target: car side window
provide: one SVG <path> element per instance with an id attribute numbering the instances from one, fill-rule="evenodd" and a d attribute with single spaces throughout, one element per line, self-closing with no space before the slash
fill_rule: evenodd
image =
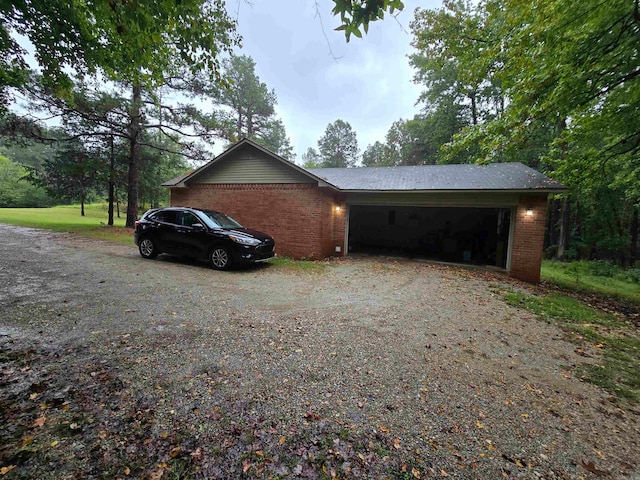
<path id="1" fill-rule="evenodd" d="M 182 225 L 191 227 L 192 225 L 197 224 L 197 223 L 202 224 L 202 223 L 193 213 L 189 212 L 183 212 L 182 215 Z"/>
<path id="2" fill-rule="evenodd" d="M 164 223 L 177 224 L 177 213 L 179 212 L 173 211 L 160 211 L 155 214 L 152 218 L 156 221 Z"/>

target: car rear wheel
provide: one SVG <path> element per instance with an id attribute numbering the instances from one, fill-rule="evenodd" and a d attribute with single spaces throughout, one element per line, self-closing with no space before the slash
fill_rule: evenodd
<path id="1" fill-rule="evenodd" d="M 159 253 L 158 249 L 157 249 L 156 245 L 152 239 L 148 237 L 144 237 L 139 243 L 139 251 L 142 257 L 148 259 L 152 259 L 156 257 Z"/>
<path id="2" fill-rule="evenodd" d="M 221 270 L 226 270 L 230 267 L 232 262 L 231 257 L 229 250 L 224 247 L 215 247 L 211 252 L 209 257 L 211 265 L 214 269 Z"/>

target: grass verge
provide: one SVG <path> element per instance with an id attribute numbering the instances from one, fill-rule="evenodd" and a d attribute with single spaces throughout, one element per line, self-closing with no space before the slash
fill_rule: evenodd
<path id="1" fill-rule="evenodd" d="M 323 263 L 318 261 L 300 260 L 296 260 L 286 257 L 277 256 L 270 259 L 269 263 L 280 268 L 298 271 L 307 272 L 322 273 L 326 269 L 326 265 Z"/>
<path id="2" fill-rule="evenodd" d="M 541 276 L 542 280 L 573 291 L 588 292 L 615 297 L 619 299 L 640 303 L 640 284 L 620 275 L 622 270 L 606 262 L 570 262 L 566 263 L 548 260 L 543 262 L 541 270 Z"/>
<path id="3" fill-rule="evenodd" d="M 133 231 L 124 227 L 125 223 L 125 218 L 114 219 L 115 226 L 106 225 L 108 218 L 107 205 L 102 203 L 85 205 L 85 216 L 80 216 L 80 205 L 59 206 L 47 208 L 0 208 L 0 223 L 51 230 L 58 232 L 69 232 L 83 236 L 125 244 L 133 244 Z"/>
<path id="4" fill-rule="evenodd" d="M 587 352 L 597 352 L 598 360 L 597 364 L 585 364 L 578 367 L 577 373 L 581 379 L 599 386 L 605 389 L 619 398 L 635 403 L 640 402 L 640 339 L 632 326 L 622 319 L 614 315 L 598 311 L 572 298 L 562 295 L 533 296 L 514 292 L 505 293 L 505 301 L 510 305 L 526 309 L 561 328 L 567 333 L 570 340 L 582 346 L 577 352 L 584 355 L 591 355 Z"/>

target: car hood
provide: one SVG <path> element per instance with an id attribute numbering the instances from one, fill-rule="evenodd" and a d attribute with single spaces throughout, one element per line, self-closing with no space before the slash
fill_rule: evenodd
<path id="1" fill-rule="evenodd" d="M 272 237 L 262 232 L 249 228 L 235 228 L 233 229 L 229 229 L 226 231 L 230 234 L 236 234 L 250 237 L 255 238 L 261 241 L 269 240 L 273 241 Z"/>

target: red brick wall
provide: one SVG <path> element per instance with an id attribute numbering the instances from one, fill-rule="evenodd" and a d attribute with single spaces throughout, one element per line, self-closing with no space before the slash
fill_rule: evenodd
<path id="1" fill-rule="evenodd" d="M 547 195 L 522 196 L 516 210 L 512 250 L 510 275 L 518 279 L 529 282 L 536 283 L 540 281 L 540 271 L 542 259 L 547 208 Z M 527 216 L 526 212 L 530 207 L 533 215 Z"/>
<path id="2" fill-rule="evenodd" d="M 184 188 L 172 188 L 171 193 L 171 206 L 187 206 L 212 209 L 224 212 L 246 226 L 267 233 L 273 237 L 276 243 L 276 254 L 300 258 L 317 259 L 344 254 L 345 216 L 346 209 L 342 198 L 330 190 L 310 184 L 200 184 Z M 335 246 L 342 246 L 342 253 L 335 253 Z M 336 211 L 335 205 L 341 205 L 340 211 Z"/>

